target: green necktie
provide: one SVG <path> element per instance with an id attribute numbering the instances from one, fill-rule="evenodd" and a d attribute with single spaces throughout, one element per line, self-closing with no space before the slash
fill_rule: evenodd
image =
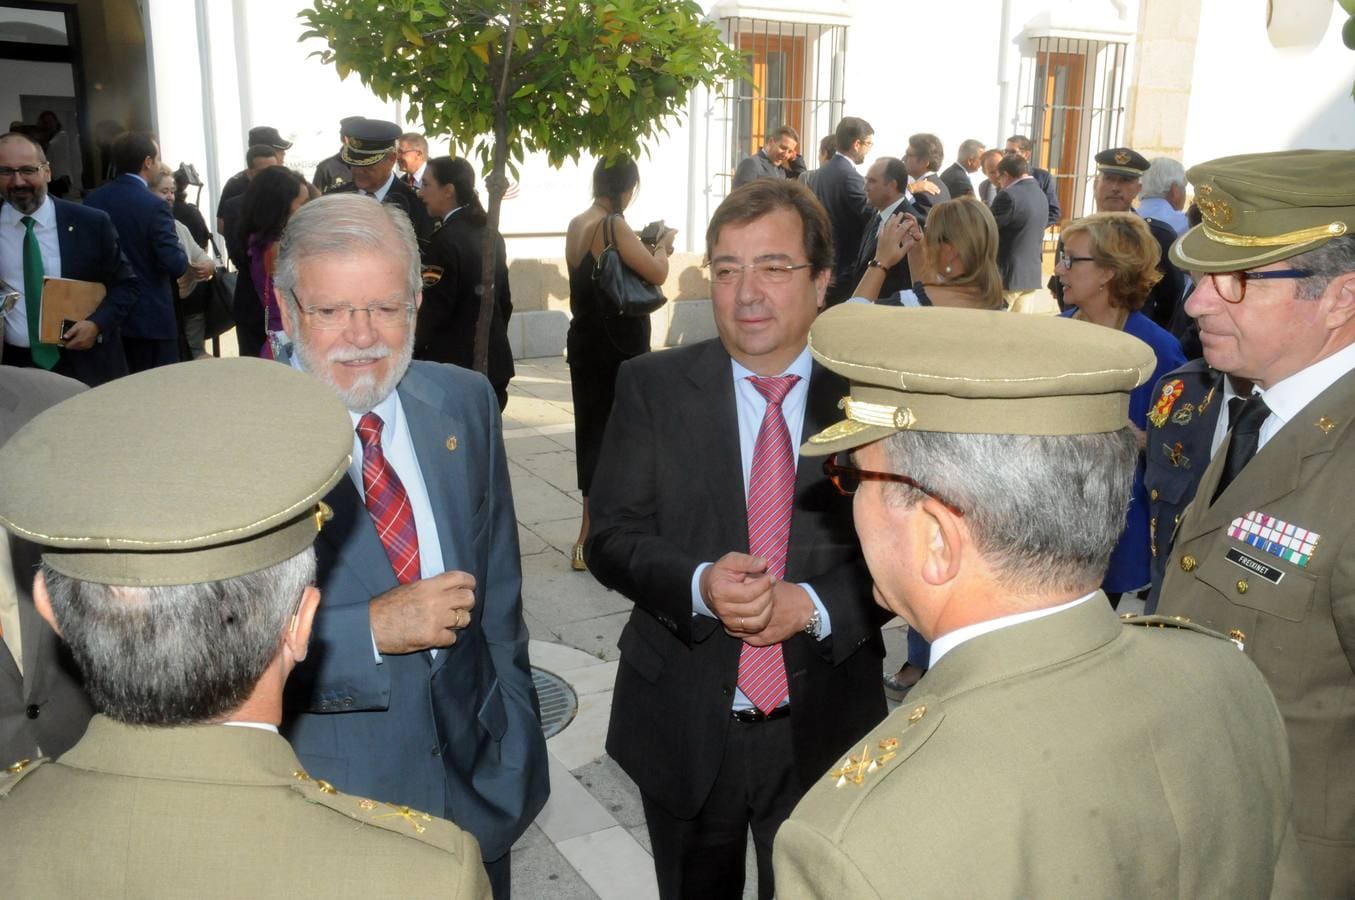
<path id="1" fill-rule="evenodd" d="M 34 231 L 35 220 L 30 216 L 22 216 L 21 221 L 26 230 L 23 243 L 23 267 L 25 300 L 31 356 L 35 365 L 50 371 L 59 360 L 59 349 L 56 345 L 39 343 L 40 306 L 45 272 L 40 247 Z"/>

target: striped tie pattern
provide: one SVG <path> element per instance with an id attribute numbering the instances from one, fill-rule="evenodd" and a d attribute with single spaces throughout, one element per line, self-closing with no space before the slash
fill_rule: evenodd
<path id="1" fill-rule="evenodd" d="M 375 412 L 368 412 L 358 421 L 357 432 L 364 451 L 362 471 L 366 505 L 399 584 L 407 584 L 420 578 L 420 565 L 418 541 L 412 509 L 406 492 L 397 474 L 384 457 L 381 446 L 382 419 Z"/>
<path id="2" fill-rule="evenodd" d="M 784 577 L 794 493 L 795 467 L 790 437 L 781 409 L 784 398 L 800 379 L 792 375 L 773 377 L 751 377 L 750 381 L 767 403 L 755 445 L 750 473 L 747 518 L 750 554 L 767 560 L 769 573 L 779 580 Z M 781 644 L 757 647 L 744 643 L 741 652 L 737 686 L 761 712 L 767 713 L 778 707 L 788 697 L 788 684 Z"/>

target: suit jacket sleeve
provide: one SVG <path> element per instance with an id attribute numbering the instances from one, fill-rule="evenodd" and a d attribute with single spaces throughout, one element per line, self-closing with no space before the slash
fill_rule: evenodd
<path id="1" fill-rule="evenodd" d="M 1048 218 L 1047 225 L 1051 226 L 1057 223 L 1061 218 L 1061 209 L 1057 194 L 1057 189 L 1052 175 L 1045 183 L 1044 188 L 1048 204 Z"/>
<path id="2" fill-rule="evenodd" d="M 646 610 L 688 646 L 698 637 L 693 634 L 691 580 L 695 568 L 703 561 L 658 534 L 657 487 L 660 461 L 647 393 L 628 361 L 619 370 L 613 409 L 607 425 L 589 504 L 592 523 L 586 545 L 586 557 L 590 570 L 603 585 L 622 594 Z M 702 616 L 701 637 L 713 630 L 716 621 Z"/>
<path id="3" fill-rule="evenodd" d="M 1000 189 L 993 199 L 990 209 L 999 228 L 1008 227 L 1014 223 L 1016 214 L 1016 207 L 1009 193 Z"/>
<path id="4" fill-rule="evenodd" d="M 97 268 L 100 273 L 107 292 L 104 299 L 89 318 L 98 326 L 101 334 L 106 334 L 111 329 L 120 326 L 135 302 L 136 275 L 121 249 L 117 232 L 111 220 L 106 213 L 98 212 L 98 221 Z M 177 234 L 174 242 L 178 246 Z"/>
<path id="5" fill-rule="evenodd" d="M 151 241 L 156 258 L 165 271 L 172 277 L 177 279 L 188 267 L 188 257 L 178 238 L 171 210 L 168 204 L 161 203 L 153 210 L 149 226 Z"/>

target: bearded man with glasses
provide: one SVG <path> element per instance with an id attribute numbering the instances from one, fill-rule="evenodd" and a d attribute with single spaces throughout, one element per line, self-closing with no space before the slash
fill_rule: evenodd
<path id="1" fill-rule="evenodd" d="M 706 234 L 718 339 L 630 360 L 621 366 L 590 503 L 592 519 L 584 556 L 597 579 L 636 604 L 623 633 L 606 748 L 640 788 L 661 897 L 743 897 L 748 830 L 753 830 L 759 898 L 772 898 L 771 846 L 775 832 L 808 785 L 886 712 L 880 673 L 884 650 L 878 626 L 888 617 L 871 603 L 870 581 L 850 522 L 850 501 L 835 490 L 816 461 L 796 455 L 801 439 L 831 422 L 846 382 L 811 360 L 806 340 L 829 285 L 833 253 L 827 214 L 809 191 L 794 181 L 758 179 L 733 191 L 716 210 Z"/>
<path id="2" fill-rule="evenodd" d="M 1198 275 L 1185 309 L 1198 322 L 1205 358 L 1214 369 L 1251 380 L 1255 386 L 1202 479 L 1194 501 L 1180 522 L 1158 609 L 1234 635 L 1266 677 L 1286 720 L 1294 769 L 1294 820 L 1303 859 L 1277 874 L 1277 891 L 1285 896 L 1355 897 L 1355 685 L 1355 428 L 1355 169 L 1355 151 L 1299 151 L 1229 157 L 1196 166 L 1187 173 L 1204 220 L 1172 245 L 1173 261 Z"/>
<path id="3" fill-rule="evenodd" d="M 311 775 L 342 790 L 453 820 L 478 840 L 496 900 L 510 896 L 510 848 L 544 805 L 548 792 L 547 760 L 528 657 L 517 530 L 496 395 L 483 375 L 451 365 L 411 361 L 415 314 L 422 297 L 420 260 L 413 227 L 403 210 L 340 192 L 306 204 L 293 215 L 280 241 L 275 277 L 285 329 L 295 344 L 292 364 L 329 385 L 348 408 L 352 424 L 352 466 L 325 498 L 335 517 L 317 542 L 317 581 L 323 597 L 314 621 L 320 651 L 299 667 L 290 684 L 283 730 Z"/>

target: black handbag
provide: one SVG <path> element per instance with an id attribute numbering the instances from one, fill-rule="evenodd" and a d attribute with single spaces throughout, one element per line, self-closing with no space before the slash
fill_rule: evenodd
<path id="1" fill-rule="evenodd" d="M 210 289 L 204 309 L 204 333 L 206 338 L 210 339 L 218 337 L 235 326 L 233 310 L 233 302 L 237 273 L 230 271 L 223 266 L 218 265 L 214 276 L 209 283 Z"/>
<path id="2" fill-rule="evenodd" d="M 622 259 L 614 243 L 613 216 L 608 216 L 604 223 L 606 245 L 596 261 L 592 277 L 604 311 L 609 317 L 644 317 L 661 308 L 667 301 L 659 286 L 651 284 L 634 272 Z"/>

